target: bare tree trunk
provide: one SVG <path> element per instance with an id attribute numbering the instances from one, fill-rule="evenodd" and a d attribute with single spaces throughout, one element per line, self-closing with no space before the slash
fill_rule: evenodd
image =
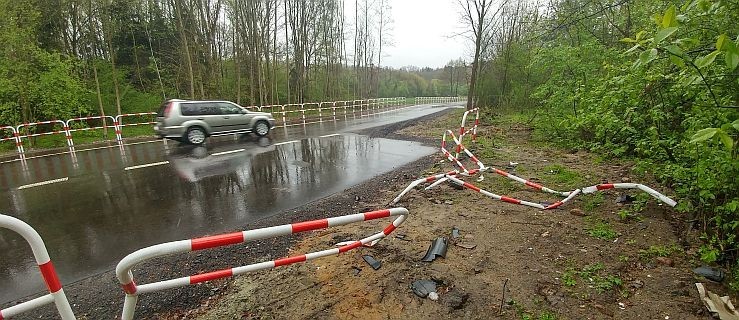
<path id="1" fill-rule="evenodd" d="M 187 63 L 189 79 L 189 94 L 190 98 L 195 99 L 195 84 L 193 68 L 191 55 L 187 37 L 185 30 L 181 12 L 183 6 L 180 0 L 175 0 L 174 7 L 175 5 L 175 12 L 176 12 L 180 35 L 183 47 L 184 47 L 185 55 Z"/>

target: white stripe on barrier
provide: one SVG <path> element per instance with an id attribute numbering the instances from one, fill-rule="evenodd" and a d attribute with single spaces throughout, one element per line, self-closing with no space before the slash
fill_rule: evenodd
<path id="1" fill-rule="evenodd" d="M 55 179 L 34 183 L 20 186 L 16 189 L 20 190 L 30 188 L 47 185 L 60 182 L 64 182 L 69 180 L 69 177 L 65 177 L 61 178 Z"/>
<path id="2" fill-rule="evenodd" d="M 169 164 L 169 161 L 163 161 L 159 162 L 151 163 L 139 165 L 126 167 L 123 169 L 126 171 L 144 168 L 162 165 Z"/>

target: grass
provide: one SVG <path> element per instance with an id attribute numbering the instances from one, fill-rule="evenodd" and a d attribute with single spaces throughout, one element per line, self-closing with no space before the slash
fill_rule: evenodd
<path id="1" fill-rule="evenodd" d="M 608 222 L 600 221 L 595 223 L 586 229 L 588 235 L 595 238 L 608 241 L 616 239 L 618 237 L 618 233 L 614 230 Z"/>
<path id="2" fill-rule="evenodd" d="M 683 249 L 678 245 L 674 243 L 668 246 L 666 245 L 653 245 L 649 247 L 649 248 L 645 250 L 643 249 L 639 251 L 639 255 L 642 260 L 650 260 L 657 257 L 668 257 L 674 254 L 683 252 Z"/>
<path id="3" fill-rule="evenodd" d="M 569 169 L 561 165 L 557 164 L 552 164 L 544 167 L 543 169 L 544 173 L 541 178 L 546 184 L 554 184 L 559 185 L 565 187 L 569 189 L 573 189 L 579 186 L 584 182 L 581 174 L 575 171 Z"/>
<path id="4" fill-rule="evenodd" d="M 591 196 L 587 197 L 584 203 L 583 207 L 586 211 L 591 212 L 598 208 L 599 207 L 605 202 L 605 198 L 603 194 L 604 193 L 596 193 Z"/>
<path id="5" fill-rule="evenodd" d="M 584 267 L 579 270 L 573 267 L 567 269 L 562 275 L 561 280 L 564 285 L 570 287 L 575 287 L 578 282 L 578 278 L 584 282 L 590 284 L 595 289 L 598 294 L 617 289 L 623 285 L 623 280 L 618 276 L 610 274 L 604 274 L 605 266 L 599 262 Z"/>

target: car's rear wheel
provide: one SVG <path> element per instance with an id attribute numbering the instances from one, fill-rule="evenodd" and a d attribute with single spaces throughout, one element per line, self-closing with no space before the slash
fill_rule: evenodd
<path id="1" fill-rule="evenodd" d="M 186 139 L 188 143 L 195 145 L 200 145 L 204 143 L 206 136 L 204 129 L 200 127 L 194 126 L 195 127 L 191 127 L 187 130 L 185 139 Z"/>
<path id="2" fill-rule="evenodd" d="M 270 129 L 268 122 L 263 120 L 257 121 L 254 126 L 253 131 L 257 136 L 262 137 L 268 134 Z"/>

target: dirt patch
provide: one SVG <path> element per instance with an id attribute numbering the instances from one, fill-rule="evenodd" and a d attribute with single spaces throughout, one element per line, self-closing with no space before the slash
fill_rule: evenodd
<path id="1" fill-rule="evenodd" d="M 706 317 L 693 285 L 696 280 L 692 273 L 688 242 L 676 233 L 674 211 L 633 191 L 608 191 L 598 195 L 582 195 L 558 210 L 546 211 L 491 200 L 468 190 L 457 190 L 447 184 L 428 191 L 412 190 L 398 205 L 410 209 L 410 217 L 396 232 L 373 247 L 366 247 L 340 255 L 237 277 L 218 299 L 207 300 L 201 308 L 168 314 L 173 318 L 225 319 L 382 319 L 459 318 L 610 319 L 700 319 Z M 481 126 L 479 147 L 484 147 L 488 157 L 481 157 L 486 164 L 502 168 L 516 161 L 515 170 L 520 176 L 556 189 L 567 190 L 603 182 L 638 181 L 666 192 L 645 174 L 635 172 L 629 163 L 599 162 L 596 156 L 584 153 L 571 153 L 530 143 L 528 128 L 501 129 Z M 381 230 L 389 220 L 333 228 L 309 234 L 291 248 L 290 255 L 330 248 L 339 241 L 361 238 Z M 417 175 L 424 176 L 452 168 L 447 164 L 440 164 L 441 156 L 433 155 L 413 174 L 397 174 L 382 188 L 361 199 L 364 203 L 352 208 L 381 209 Z M 485 189 L 517 198 L 535 201 L 557 201 L 556 197 L 534 191 L 496 175 L 487 172 L 483 181 L 474 183 Z M 420 121 L 415 126 L 401 130 L 397 134 L 431 138 L 433 132 L 440 134 L 440 124 L 455 125 L 459 115 L 455 112 L 438 121 Z M 409 288 L 412 282 L 424 279 L 435 280 L 440 297 L 437 301 L 416 297 Z M 420 261 L 432 240 L 444 236 L 450 241 L 447 256 L 429 263 Z M 366 254 L 382 262 L 382 267 L 375 271 L 361 259 Z M 627 194 L 636 198 L 635 202 L 625 205 L 616 203 L 617 197 Z M 451 233 L 455 226 L 462 236 L 453 240 Z M 454 244 L 475 245 L 474 249 L 467 249 Z"/>

